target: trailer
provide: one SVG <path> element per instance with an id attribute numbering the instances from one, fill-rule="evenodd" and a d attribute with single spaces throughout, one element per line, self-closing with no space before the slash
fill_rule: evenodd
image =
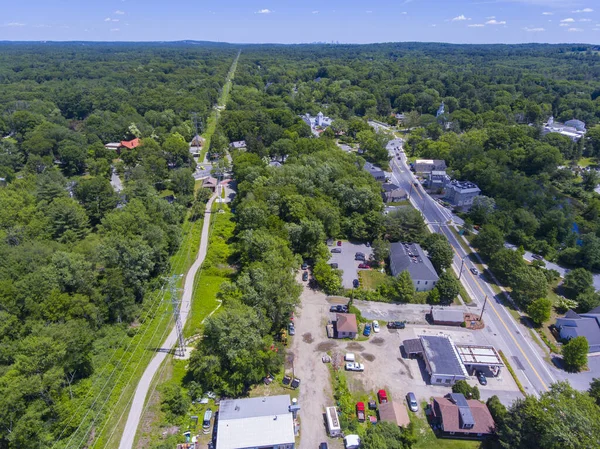
<path id="1" fill-rule="evenodd" d="M 340 437 L 342 434 L 339 418 L 337 412 L 336 407 L 326 407 L 326 417 L 328 430 L 330 437 Z"/>

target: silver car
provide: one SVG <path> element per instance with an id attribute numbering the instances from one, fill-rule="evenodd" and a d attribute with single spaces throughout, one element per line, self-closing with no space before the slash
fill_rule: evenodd
<path id="1" fill-rule="evenodd" d="M 406 396 L 407 401 L 409 408 L 412 412 L 417 412 L 419 409 L 418 403 L 415 395 L 413 392 L 409 392 Z"/>

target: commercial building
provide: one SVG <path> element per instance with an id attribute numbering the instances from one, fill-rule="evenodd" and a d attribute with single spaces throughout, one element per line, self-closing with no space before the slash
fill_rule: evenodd
<path id="1" fill-rule="evenodd" d="M 587 339 L 589 346 L 589 353 L 596 353 L 600 352 L 600 306 L 586 313 L 578 314 L 572 310 L 569 310 L 564 317 L 557 319 L 556 326 L 562 339 L 567 340 L 581 335 Z"/>
<path id="2" fill-rule="evenodd" d="M 219 405 L 219 410 L 217 426 L 216 449 L 295 449 L 295 422 L 298 406 L 292 404 L 289 395 L 274 396 L 228 400 L 222 400 Z"/>
<path id="3" fill-rule="evenodd" d="M 460 380 L 466 380 L 469 376 L 453 342 L 448 336 L 427 336 L 423 335 L 416 339 L 407 340 L 403 341 L 404 352 L 409 356 L 418 356 L 422 357 L 425 363 L 427 373 L 430 375 L 430 384 L 450 386 Z"/>
<path id="4" fill-rule="evenodd" d="M 439 278 L 431 262 L 419 245 L 415 243 L 410 243 L 396 242 L 391 244 L 390 249 L 390 268 L 393 276 L 396 276 L 403 271 L 408 271 L 415 287 L 415 291 L 428 291 L 433 289 Z"/>
<path id="5" fill-rule="evenodd" d="M 442 436 L 455 438 L 476 439 L 483 439 L 492 436 L 495 432 L 496 425 L 486 405 L 478 400 L 467 400 L 462 393 L 453 393 L 442 397 L 434 397 L 432 401 L 432 421 L 442 430 Z"/>
<path id="6" fill-rule="evenodd" d="M 431 189 L 443 189 L 451 180 L 449 175 L 447 175 L 445 171 L 437 171 L 433 170 L 435 171 L 430 172 L 427 179 L 427 186 Z"/>
<path id="7" fill-rule="evenodd" d="M 312 129 L 319 128 L 324 128 L 329 127 L 333 121 L 330 117 L 324 116 L 323 112 L 319 112 L 316 116 L 312 116 L 308 113 L 302 116 L 301 117 L 306 124 Z"/>
<path id="8" fill-rule="evenodd" d="M 462 345 L 456 344 L 455 347 L 461 361 L 468 372 L 473 374 L 477 371 L 483 371 L 486 377 L 491 376 L 497 377 L 500 373 L 501 369 L 504 365 L 501 358 L 495 348 L 491 346 L 473 345 Z"/>
<path id="9" fill-rule="evenodd" d="M 549 133 L 558 133 L 565 136 L 570 138 L 573 141 L 577 141 L 585 136 L 586 131 L 586 127 L 584 122 L 576 119 L 569 120 L 564 123 L 555 122 L 552 116 L 548 120 L 548 122 L 543 125 L 542 131 L 542 135 L 545 135 Z"/>
<path id="10" fill-rule="evenodd" d="M 414 163 L 414 169 L 416 173 L 424 174 L 428 174 L 434 171 L 445 171 L 447 168 L 446 164 L 444 160 L 421 159 L 417 159 Z"/>
<path id="11" fill-rule="evenodd" d="M 445 185 L 445 193 L 444 198 L 455 207 L 463 209 L 469 209 L 473 202 L 474 198 L 478 196 L 481 192 L 477 185 L 468 181 L 461 181 L 453 180 Z"/>

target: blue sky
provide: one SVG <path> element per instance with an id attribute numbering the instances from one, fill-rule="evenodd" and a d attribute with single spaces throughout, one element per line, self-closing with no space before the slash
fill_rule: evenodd
<path id="1" fill-rule="evenodd" d="M 290 43 L 321 42 L 362 43 L 400 41 L 432 41 L 462 43 L 577 42 L 600 44 L 600 1 L 593 0 L 363 0 L 219 0 L 215 1 L 195 0 L 5 0 L 0 17 L 0 40 L 170 41 L 187 39 L 244 43 Z"/>

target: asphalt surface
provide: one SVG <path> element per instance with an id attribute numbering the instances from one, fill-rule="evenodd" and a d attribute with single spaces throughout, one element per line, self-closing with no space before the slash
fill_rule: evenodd
<path id="1" fill-rule="evenodd" d="M 161 348 L 156 351 L 156 355 L 151 360 L 138 383 L 128 416 L 127 421 L 120 440 L 119 449 L 132 449 L 135 437 L 143 410 L 146 398 L 153 378 L 166 357 L 174 349 L 177 342 L 177 336 L 175 326 L 166 339 Z M 201 266 L 205 258 L 208 246 L 208 235 L 210 227 L 210 216 L 212 204 L 217 195 L 213 195 L 206 205 L 205 213 L 199 249 L 197 257 L 187 273 L 184 282 L 180 308 L 180 315 L 182 327 L 184 327 L 190 311 L 191 301 L 193 292 L 194 280 L 196 273 Z"/>
<path id="2" fill-rule="evenodd" d="M 355 255 L 357 252 L 361 252 L 365 254 L 367 261 L 372 253 L 372 248 L 368 247 L 364 244 L 359 244 L 346 241 L 343 241 L 342 246 L 330 246 L 330 251 L 335 248 L 341 249 L 342 253 L 331 253 L 331 257 L 328 263 L 338 263 L 338 269 L 343 270 L 342 277 L 342 286 L 345 288 L 353 288 L 353 279 L 358 279 L 358 265 L 364 262 L 355 260 Z"/>
<path id="3" fill-rule="evenodd" d="M 123 188 L 122 182 L 115 169 L 113 168 L 112 167 L 111 182 L 110 180 L 111 185 L 115 191 L 117 193 L 122 192 Z"/>
<path id="4" fill-rule="evenodd" d="M 484 316 L 487 326 L 496 334 L 495 345 L 498 349 L 502 350 L 512 365 L 527 393 L 538 394 L 547 390 L 550 384 L 564 377 L 564 373 L 542 360 L 544 355 L 530 336 L 529 329 L 515 321 L 502 303 L 502 298 L 498 295 L 481 275 L 473 275 L 470 271 L 474 266 L 455 235 L 449 227 L 455 223 L 451 212 L 433 200 L 425 191 L 408 167 L 405 154 L 399 150 L 400 161 L 395 148 L 401 148 L 402 142 L 399 138 L 388 143 L 388 150 L 393 158 L 390 164 L 392 168 L 392 182 L 409 192 L 412 205 L 422 212 L 426 222 L 431 230 L 442 234 L 447 238 L 455 253 L 453 264 L 456 274 L 460 274 L 461 266 L 464 260 L 461 281 L 475 303 L 473 309 L 481 310 L 487 296 L 488 299 Z"/>

